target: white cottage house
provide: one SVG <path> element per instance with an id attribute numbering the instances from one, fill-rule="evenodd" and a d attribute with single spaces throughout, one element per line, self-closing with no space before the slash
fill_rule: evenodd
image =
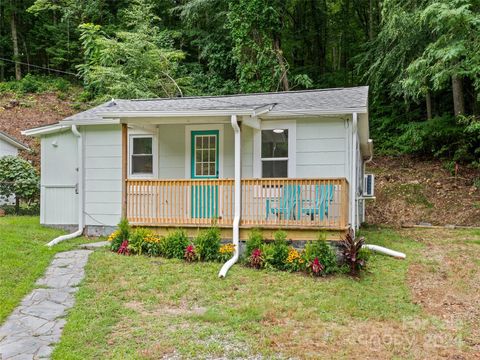
<path id="1" fill-rule="evenodd" d="M 16 139 L 5 133 L 0 130 L 0 157 L 12 155 L 10 156 L 18 156 L 19 150 L 29 150 L 29 148 Z M 8 199 L 4 196 L 0 196 L 0 205 L 13 205 L 15 202 L 15 197 L 11 195 Z"/>
<path id="2" fill-rule="evenodd" d="M 372 142 L 369 138 L 368 87 L 345 88 L 222 96 L 210 96 L 141 100 L 113 100 L 65 119 L 56 124 L 27 130 L 22 134 L 41 137 L 41 223 L 47 225 L 78 226 L 89 234 L 109 233 L 124 215 L 134 225 L 149 226 L 162 233 L 173 227 L 181 227 L 193 233 L 214 223 L 221 228 L 225 236 L 243 239 L 251 228 L 262 228 L 267 237 L 280 228 L 288 232 L 290 238 L 296 240 L 312 239 L 320 229 L 330 231 L 330 237 L 335 240 L 349 227 L 357 228 L 364 218 L 364 164 L 372 157 Z"/>

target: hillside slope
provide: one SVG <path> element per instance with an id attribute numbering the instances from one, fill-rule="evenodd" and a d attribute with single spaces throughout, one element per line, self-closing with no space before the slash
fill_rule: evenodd
<path id="1" fill-rule="evenodd" d="M 480 171 L 461 166 L 457 178 L 451 176 L 449 172 L 443 168 L 441 162 L 433 160 L 422 160 L 409 157 L 381 157 L 375 156 L 366 171 L 376 173 L 376 200 L 367 202 L 367 224 L 384 224 L 396 226 L 415 224 L 426 222 L 436 225 L 443 225 L 447 224 L 480 226 L 480 190 L 473 185 L 476 178 L 480 183 Z M 0 129 L 29 145 L 34 152 L 21 154 L 39 166 L 39 144 L 37 139 L 22 136 L 19 131 L 56 122 L 74 113 L 82 110 L 88 106 L 74 101 L 74 97 L 62 95 L 60 97 L 54 93 L 24 95 L 20 97 L 15 95 L 0 95 Z"/>
<path id="2" fill-rule="evenodd" d="M 480 171 L 466 167 L 460 166 L 457 177 L 453 176 L 443 167 L 441 162 L 436 160 L 424 160 L 403 156 L 401 157 L 374 157 L 366 171 L 376 174 L 375 190 L 376 200 L 370 201 L 367 206 L 367 222 L 374 224 L 386 224 L 395 226 L 419 224 L 423 222 L 435 225 L 455 225 L 480 226 L 480 192 L 478 188 L 480 180 Z"/>
<path id="3" fill-rule="evenodd" d="M 45 93 L 41 94 L 29 94 L 21 96 L 14 94 L 4 94 L 0 95 L 0 131 L 3 131 L 24 143 L 32 149 L 32 153 L 23 152 L 22 155 L 33 162 L 35 166 L 39 166 L 39 143 L 37 139 L 21 135 L 21 131 L 23 130 L 54 123 L 72 114 L 81 110 L 84 106 L 74 102 L 73 98 L 63 94 L 59 97 L 56 93 Z"/>

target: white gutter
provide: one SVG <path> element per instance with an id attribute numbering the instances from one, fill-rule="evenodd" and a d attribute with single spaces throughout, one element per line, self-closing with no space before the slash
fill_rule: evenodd
<path id="1" fill-rule="evenodd" d="M 25 136 L 38 136 L 45 135 L 61 131 L 64 131 L 71 128 L 71 126 L 69 125 L 55 124 L 54 125 L 39 127 L 21 131 L 21 134 Z"/>
<path id="2" fill-rule="evenodd" d="M 356 158 L 357 144 L 357 130 L 358 114 L 354 112 L 352 115 L 352 137 L 351 172 L 350 187 L 351 185 L 350 194 L 350 204 L 353 205 L 350 212 L 351 226 L 352 230 L 355 232 L 357 228 L 356 219 L 356 215 L 357 211 L 356 210 L 357 202 L 356 195 L 357 197 L 356 180 L 356 164 L 357 156 Z"/>
<path id="3" fill-rule="evenodd" d="M 65 235 L 60 236 L 54 239 L 46 245 L 50 247 L 62 241 L 74 238 L 82 235 L 84 228 L 84 200 L 83 177 L 83 139 L 81 135 L 76 126 L 77 125 L 72 125 L 71 128 L 72 133 L 77 137 L 77 145 L 78 173 L 77 177 L 78 185 L 78 217 L 79 215 L 78 224 L 78 230 L 73 233 Z"/>
<path id="4" fill-rule="evenodd" d="M 228 271 L 238 260 L 240 251 L 239 246 L 240 246 L 239 239 L 239 228 L 241 216 L 241 132 L 238 124 L 236 115 L 231 115 L 231 124 L 234 131 L 235 161 L 234 162 L 235 173 L 234 184 L 234 212 L 233 229 L 232 233 L 233 237 L 233 243 L 235 247 L 233 257 L 224 264 L 221 269 L 218 276 L 221 278 L 225 277 Z"/>

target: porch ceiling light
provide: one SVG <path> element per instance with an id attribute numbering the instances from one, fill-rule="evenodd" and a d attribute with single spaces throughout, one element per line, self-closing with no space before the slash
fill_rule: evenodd
<path id="1" fill-rule="evenodd" d="M 280 134 L 284 133 L 284 129 L 274 129 L 273 132 L 279 134 Z"/>

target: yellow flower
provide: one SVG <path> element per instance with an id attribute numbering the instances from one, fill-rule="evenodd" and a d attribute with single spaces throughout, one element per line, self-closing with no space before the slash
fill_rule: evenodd
<path id="1" fill-rule="evenodd" d="M 221 246 L 219 250 L 220 254 L 229 254 L 233 253 L 235 249 L 235 245 L 231 243 L 229 243 Z"/>
<path id="2" fill-rule="evenodd" d="M 303 262 L 299 251 L 292 247 L 292 249 L 291 247 L 288 254 L 287 261 L 288 263 L 292 263 L 296 261 Z"/>
<path id="3" fill-rule="evenodd" d="M 155 234 L 152 233 L 152 234 L 147 235 L 144 240 L 145 242 L 152 243 L 159 243 L 161 241 L 161 237 L 159 235 Z"/>
<path id="4" fill-rule="evenodd" d="M 109 241 L 111 242 L 112 241 L 120 235 L 120 231 L 118 230 L 117 230 L 113 232 L 109 235 L 108 240 Z"/>

